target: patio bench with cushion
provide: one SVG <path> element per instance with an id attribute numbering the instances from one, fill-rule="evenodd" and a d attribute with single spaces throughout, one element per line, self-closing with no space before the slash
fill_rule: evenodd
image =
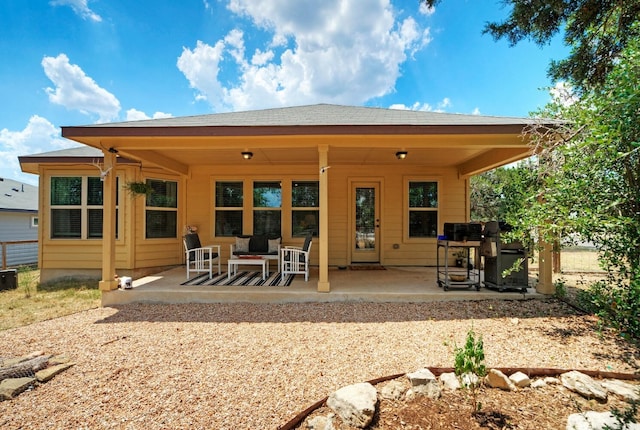
<path id="1" fill-rule="evenodd" d="M 270 238 L 265 235 L 253 235 L 251 236 L 240 236 L 236 237 L 236 241 L 230 245 L 230 258 L 238 258 L 255 256 L 269 259 L 277 260 L 279 268 L 280 266 L 280 259 L 281 237 L 274 237 Z"/>

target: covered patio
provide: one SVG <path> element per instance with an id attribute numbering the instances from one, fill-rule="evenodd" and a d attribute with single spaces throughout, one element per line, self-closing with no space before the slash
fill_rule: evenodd
<path id="1" fill-rule="evenodd" d="M 445 291 L 437 285 L 436 267 L 386 267 L 382 270 L 357 270 L 329 268 L 329 277 L 332 287 L 330 295 L 316 290 L 318 279 L 318 267 L 311 267 L 309 282 L 305 282 L 303 276 L 297 275 L 289 286 L 193 286 L 181 285 L 185 280 L 185 268 L 181 266 L 153 275 L 134 280 L 132 289 L 125 290 L 121 289 L 103 292 L 102 302 L 103 306 L 112 306 L 133 303 L 160 303 L 164 304 L 185 303 L 275 303 L 346 302 L 422 302 L 456 300 L 485 300 L 490 299 L 519 300 L 549 297 L 536 292 L 531 276 L 527 293 L 506 290 L 502 292 L 482 287 L 478 292 L 475 288 L 453 288 Z"/>
<path id="2" fill-rule="evenodd" d="M 209 301 L 339 301 L 344 300 L 407 301 L 493 294 L 488 290 L 442 290 L 436 285 L 437 243 L 446 223 L 470 222 L 470 179 L 473 175 L 531 156 L 531 148 L 522 133 L 532 119 L 449 114 L 321 104 L 317 105 L 68 127 L 61 128 L 63 137 L 81 143 L 84 147 L 19 157 L 23 171 L 40 174 L 41 227 L 39 231 L 41 280 L 51 280 L 61 276 L 100 276 L 105 305 L 122 301 L 140 301 L 166 303 Z M 232 257 L 231 246 L 247 235 L 280 241 L 282 246 L 301 246 L 308 234 L 314 236 L 309 261 L 314 269 L 307 284 L 297 278 L 290 287 L 183 287 L 185 255 L 181 237 L 186 231 L 197 231 L 202 245 L 218 245 L 222 265 Z M 550 246 L 540 257 L 540 275 L 535 291 L 553 295 L 550 267 Z M 385 265 L 385 271 L 342 271 L 337 268 L 363 263 Z M 135 279 L 133 290 L 118 290 L 117 276 Z M 130 185 L 141 185 L 150 192 L 132 194 Z M 180 265 L 174 274 L 162 270 Z"/>

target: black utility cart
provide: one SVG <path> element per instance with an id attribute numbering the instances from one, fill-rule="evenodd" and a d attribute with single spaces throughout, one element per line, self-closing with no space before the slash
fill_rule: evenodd
<path id="1" fill-rule="evenodd" d="M 480 273 L 477 264 L 472 263 L 471 258 L 471 253 L 474 252 L 474 263 L 478 257 L 478 251 L 481 243 L 480 240 L 466 241 L 458 241 L 442 239 L 437 241 L 437 279 L 438 285 L 446 291 L 450 288 L 469 288 L 474 287 L 479 291 L 481 286 L 480 279 Z M 451 266 L 449 263 L 451 259 L 450 251 L 454 249 L 460 251 L 464 254 L 462 267 Z"/>
<path id="2" fill-rule="evenodd" d="M 482 237 L 482 226 L 477 223 L 444 223 L 444 235 L 438 237 L 437 246 L 437 279 L 438 285 L 446 291 L 451 287 L 466 288 L 475 287 L 478 291 L 481 285 L 478 261 L 479 257 L 479 249 Z M 450 251 L 456 248 L 458 256 L 458 263 L 455 267 L 451 267 L 449 263 L 452 258 Z M 472 251 L 474 259 L 472 265 L 471 256 Z M 441 259 L 441 252 L 444 253 Z"/>

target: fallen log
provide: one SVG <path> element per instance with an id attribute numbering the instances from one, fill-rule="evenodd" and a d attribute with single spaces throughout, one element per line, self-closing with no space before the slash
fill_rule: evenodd
<path id="1" fill-rule="evenodd" d="M 0 368 L 0 381 L 10 378 L 17 378 L 21 377 L 34 376 L 35 372 L 46 368 L 51 355 L 46 356 L 41 356 L 24 361 L 4 368 Z"/>

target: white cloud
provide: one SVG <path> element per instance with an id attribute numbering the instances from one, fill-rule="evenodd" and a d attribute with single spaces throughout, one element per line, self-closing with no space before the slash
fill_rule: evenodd
<path id="1" fill-rule="evenodd" d="M 80 16 L 84 19 L 88 19 L 95 22 L 101 22 L 102 18 L 88 7 L 87 0 L 51 0 L 50 3 L 53 6 L 70 6 L 75 13 Z"/>
<path id="2" fill-rule="evenodd" d="M 183 47 L 183 51 L 177 62 L 177 67 L 185 76 L 189 81 L 191 87 L 197 89 L 199 93 L 197 99 L 207 99 L 211 105 L 218 109 L 222 104 L 222 96 L 223 90 L 222 85 L 218 82 L 217 77 L 219 66 L 224 48 L 224 41 L 219 41 L 215 46 L 211 46 L 198 40 L 195 49 L 191 50 Z"/>
<path id="3" fill-rule="evenodd" d="M 399 103 L 390 105 L 388 109 L 402 110 L 425 111 L 433 111 L 433 110 L 432 106 L 427 103 L 421 103 L 417 102 L 410 106 L 409 106 Z"/>
<path id="4" fill-rule="evenodd" d="M 479 108 L 477 107 L 472 111 L 472 115 L 481 115 L 481 112 Z"/>
<path id="5" fill-rule="evenodd" d="M 420 2 L 419 11 L 421 15 L 429 16 L 433 15 L 435 12 L 435 7 L 431 7 L 426 4 L 425 2 L 421 1 Z"/>
<path id="6" fill-rule="evenodd" d="M 245 53 L 245 34 L 238 30 L 233 30 L 213 45 L 198 41 L 194 49 L 184 48 L 177 62 L 178 67 L 196 90 L 198 99 L 208 101 L 217 111 L 255 109 L 274 106 L 287 106 L 322 102 L 344 104 L 360 104 L 370 99 L 391 93 L 400 74 L 400 66 L 412 55 L 430 42 L 429 30 L 423 28 L 411 17 L 400 20 L 389 1 L 367 2 L 366 8 L 359 2 L 348 2 L 337 0 L 318 2 L 295 0 L 279 0 L 264 2 L 249 0 L 230 0 L 228 8 L 231 12 L 249 19 L 262 30 L 273 35 L 267 45 L 256 48 L 253 55 Z"/>
<path id="7" fill-rule="evenodd" d="M 259 50 L 256 50 L 251 60 L 251 65 L 261 66 L 266 64 L 273 59 L 274 55 L 275 54 L 271 51 L 263 52 Z"/>
<path id="8" fill-rule="evenodd" d="M 553 101 L 556 102 L 565 107 L 570 106 L 578 101 L 579 99 L 575 94 L 573 87 L 568 83 L 563 81 L 561 82 L 557 82 L 555 86 L 549 90 L 549 92 Z"/>
<path id="9" fill-rule="evenodd" d="M 445 97 L 442 101 L 438 103 L 438 109 L 439 111 L 443 111 L 452 106 L 451 101 L 448 97 Z"/>
<path id="10" fill-rule="evenodd" d="M 44 57 L 42 64 L 45 74 L 54 84 L 56 88 L 46 88 L 51 103 L 59 104 L 69 109 L 76 109 L 86 114 L 97 114 L 100 122 L 106 122 L 117 118 L 120 108 L 120 103 L 114 95 L 99 86 L 92 78 L 88 77 L 80 67 L 69 63 L 68 57 L 64 54 L 60 54 L 56 57 Z"/>
<path id="11" fill-rule="evenodd" d="M 0 157 L 3 161 L 0 172 L 0 176 L 34 184 L 37 184 L 37 177 L 22 173 L 18 161 L 18 156 L 51 151 L 70 147 L 79 146 L 74 142 L 61 138 L 59 129 L 46 119 L 37 115 L 35 115 L 30 118 L 28 123 L 24 129 L 19 131 L 12 131 L 5 128 L 0 131 Z"/>
<path id="12" fill-rule="evenodd" d="M 446 96 L 443 100 L 437 103 L 437 107 L 435 109 L 431 104 L 425 103 L 415 102 L 413 105 L 409 106 L 400 103 L 398 104 L 392 104 L 388 109 L 407 110 L 418 111 L 445 112 L 447 108 L 452 106 L 451 100 Z"/>
<path id="13" fill-rule="evenodd" d="M 168 113 L 160 112 L 156 112 L 150 117 L 145 112 L 132 108 L 126 111 L 126 121 L 148 120 L 149 119 L 170 118 L 174 116 Z"/>

